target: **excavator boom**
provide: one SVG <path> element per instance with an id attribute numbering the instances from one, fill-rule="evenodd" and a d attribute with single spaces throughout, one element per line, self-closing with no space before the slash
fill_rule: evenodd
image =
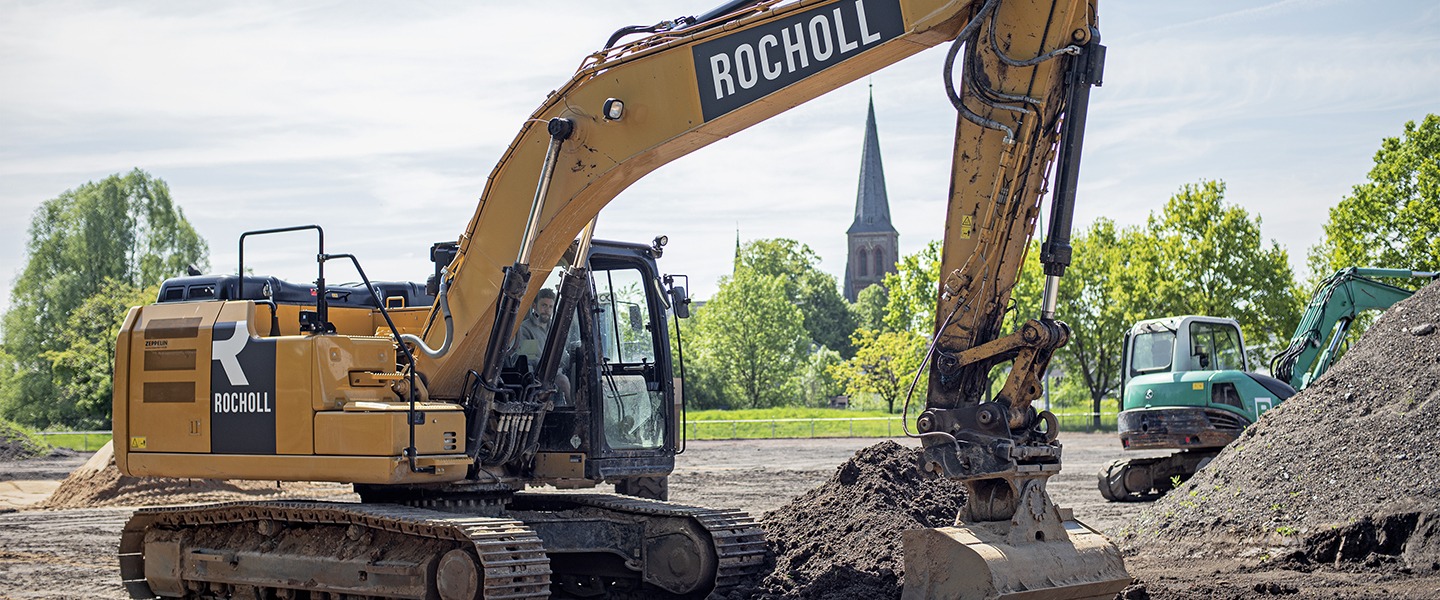
<path id="1" fill-rule="evenodd" d="M 1325 372 L 1336 357 L 1353 321 L 1362 313 L 1374 310 L 1383 310 L 1412 295 L 1413 291 L 1379 281 L 1375 278 L 1434 278 L 1440 274 L 1401 269 L 1349 267 L 1336 272 L 1321 283 L 1312 296 L 1287 348 L 1271 359 L 1271 372 L 1297 390 L 1303 389 Z"/>

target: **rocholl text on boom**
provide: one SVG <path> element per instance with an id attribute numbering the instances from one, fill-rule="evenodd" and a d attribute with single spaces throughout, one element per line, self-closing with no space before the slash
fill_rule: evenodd
<path id="1" fill-rule="evenodd" d="M 273 413 L 268 392 L 239 392 L 235 393 L 213 393 L 213 413 Z"/>
<path id="2" fill-rule="evenodd" d="M 776 34 L 764 34 L 755 44 L 741 43 L 732 50 L 711 55 L 709 61 L 716 100 L 736 93 L 736 85 L 745 90 L 752 88 L 761 80 L 775 80 L 783 74 L 809 69 L 812 61 L 820 68 L 844 55 L 880 41 L 883 35 L 872 29 L 867 17 L 863 0 L 855 0 L 855 12 L 850 16 L 838 6 L 828 14 L 822 12 L 792 26 L 787 25 Z"/>

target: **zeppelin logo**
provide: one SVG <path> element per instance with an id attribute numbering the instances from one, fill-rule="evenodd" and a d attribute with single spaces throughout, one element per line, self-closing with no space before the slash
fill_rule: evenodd
<path id="1" fill-rule="evenodd" d="M 861 53 L 899 35 L 904 27 L 898 0 L 846 0 L 827 6 L 808 10 L 767 25 L 749 29 L 698 45 L 692 49 L 704 119 L 709 121 Z"/>
<path id="2" fill-rule="evenodd" d="M 243 392 L 239 393 L 213 393 L 213 401 L 212 414 L 235 413 L 268 413 L 273 412 L 269 392 Z"/>

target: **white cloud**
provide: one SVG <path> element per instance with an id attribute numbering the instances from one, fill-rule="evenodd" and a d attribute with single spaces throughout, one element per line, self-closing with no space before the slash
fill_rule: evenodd
<path id="1" fill-rule="evenodd" d="M 455 237 L 472 212 L 487 175 L 524 117 L 618 26 L 704 12 L 718 1 L 594 3 L 576 0 L 537 7 L 526 3 L 250 3 L 189 5 L 162 3 L 0 3 L 0 131 L 0 209 L 22 216 L 68 187 L 138 166 L 171 183 L 176 198 L 210 244 L 216 269 L 235 264 L 235 238 L 246 229 L 311 222 L 324 224 L 333 250 L 359 254 L 374 278 L 423 278 L 429 243 Z M 1110 51 L 1105 87 L 1094 92 L 1077 223 L 1103 215 L 1124 223 L 1139 223 L 1181 185 L 1207 177 L 1227 180 L 1232 200 L 1265 217 L 1265 234 L 1284 242 L 1298 259 L 1319 236 L 1325 209 L 1363 178 L 1380 137 L 1398 134 L 1403 120 L 1421 118 L 1440 94 L 1440 15 L 1426 2 L 1388 3 L 1386 11 L 1368 11 L 1358 2 L 1199 3 L 1179 5 L 1118 1 L 1102 3 L 1102 25 Z M 810 245 L 838 277 L 844 265 L 844 232 L 852 217 L 868 81 L 859 81 L 666 166 L 627 189 L 601 216 L 601 235 L 642 241 L 663 232 L 672 240 L 663 268 L 692 275 L 695 293 L 706 296 L 729 267 L 737 222 L 744 238 L 790 236 Z M 941 235 L 955 117 L 940 87 L 941 50 L 931 50 L 872 76 L 892 213 L 906 253 Z M 25 222 L 14 218 L 0 229 L 0 273 L 15 274 L 23 261 Z M 278 243 L 266 258 L 285 277 L 308 277 L 303 245 Z"/>

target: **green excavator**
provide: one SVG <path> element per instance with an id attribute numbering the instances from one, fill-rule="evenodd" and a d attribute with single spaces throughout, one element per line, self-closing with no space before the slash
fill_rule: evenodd
<path id="1" fill-rule="evenodd" d="M 1109 501 L 1137 500 L 1158 497 L 1205 466 L 1258 417 L 1316 380 L 1332 365 L 1357 318 L 1366 312 L 1384 310 L 1414 293 L 1408 289 L 1385 283 L 1377 278 L 1436 278 L 1440 273 L 1395 269 L 1350 267 L 1336 272 L 1318 285 L 1287 347 L 1271 359 L 1271 376 L 1249 371 L 1250 363 L 1238 323 L 1234 319 L 1190 315 L 1147 320 L 1137 323 L 1126 333 L 1122 357 L 1122 405 L 1116 425 L 1125 451 L 1178 450 L 1170 455 L 1119 459 L 1107 464 L 1098 475 L 1099 492 Z"/>

